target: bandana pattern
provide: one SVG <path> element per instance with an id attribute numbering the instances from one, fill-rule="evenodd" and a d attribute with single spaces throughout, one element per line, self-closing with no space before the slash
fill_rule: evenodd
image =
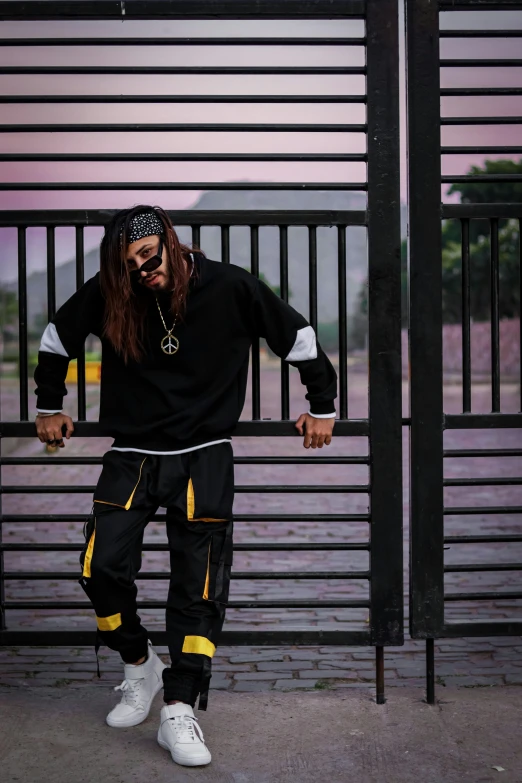
<path id="1" fill-rule="evenodd" d="M 164 235 L 164 229 L 163 223 L 154 211 L 140 213 L 135 216 L 130 223 L 127 233 L 127 244 L 131 244 L 136 241 L 145 237 L 155 235 Z M 123 227 L 120 236 L 120 240 L 122 239 L 123 231 Z"/>

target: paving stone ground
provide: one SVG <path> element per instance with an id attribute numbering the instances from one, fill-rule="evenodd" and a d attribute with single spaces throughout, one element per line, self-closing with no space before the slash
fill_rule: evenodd
<path id="1" fill-rule="evenodd" d="M 213 688 L 237 692 L 252 692 L 272 690 L 374 688 L 374 650 L 344 647 L 220 648 L 214 660 Z M 56 687 L 106 687 L 121 681 L 121 664 L 111 651 L 103 650 L 102 679 L 97 680 L 92 649 L 26 648 L 0 649 L 0 687 L 21 688 L 37 684 Z M 522 685 L 522 638 L 492 638 L 442 640 L 436 645 L 437 679 L 440 687 L 455 686 Z M 78 552 L 6 552 L 5 569 L 14 576 L 16 571 L 68 571 L 69 579 L 6 579 L 6 600 L 85 600 L 78 581 Z M 446 573 L 444 586 L 453 592 L 492 591 L 499 593 L 495 601 L 453 601 L 445 607 L 447 620 L 520 619 L 522 601 L 502 599 L 502 592 L 521 588 L 520 571 L 484 572 Z M 230 630 L 309 628 L 358 630 L 367 626 L 366 610 L 331 609 L 271 610 L 229 610 L 225 627 Z M 368 585 L 364 580 L 260 579 L 233 580 L 230 599 L 322 599 L 367 597 Z M 235 543 L 368 541 L 367 523 L 266 523 L 235 523 Z M 237 493 L 235 507 L 237 513 L 348 513 L 367 512 L 367 494 L 315 493 L 309 495 Z M 369 566 L 366 552 L 246 552 L 234 553 L 235 571 L 325 571 L 364 570 Z M 236 465 L 236 484 L 364 484 L 369 480 L 366 466 L 318 466 Z M 48 467 L 3 467 L 2 485 L 94 485 L 100 470 L 97 466 L 60 466 L 60 455 L 50 456 Z M 368 442 L 363 438 L 335 438 L 328 450 L 304 452 L 300 438 L 234 438 L 235 455 L 365 455 Z M 90 494 L 17 493 L 3 495 L 3 513 L 36 513 L 89 514 L 91 506 Z M 37 611 L 10 609 L 6 616 L 8 629 L 36 630 L 93 629 L 93 617 L 91 609 L 69 612 L 51 607 Z M 67 522 L 3 523 L 3 541 L 10 543 L 82 543 L 82 524 Z M 387 649 L 385 658 L 387 686 L 424 686 L 424 644 L 407 639 L 404 647 Z M 452 487 L 445 490 L 445 504 L 457 506 L 522 505 L 522 486 Z M 520 533 L 521 515 L 484 513 L 449 517 L 445 521 L 446 534 Z M 456 545 L 445 552 L 445 563 L 522 563 L 522 544 Z M 447 478 L 522 476 L 522 458 L 444 460 Z M 522 433 L 517 429 L 450 431 L 445 434 L 445 448 L 520 448 Z M 265 367 L 262 375 L 263 417 L 279 418 L 279 375 L 274 367 Z M 350 417 L 366 416 L 366 377 L 353 372 L 350 379 Z M 101 455 L 110 445 L 110 439 L 72 439 L 65 453 L 72 455 Z M 167 581 L 139 581 L 140 599 L 165 600 Z M 42 446 L 35 440 L 3 444 L 3 451 L 19 456 L 42 455 Z M 306 407 L 297 373 L 291 372 L 291 414 L 295 419 Z M 405 570 L 408 563 L 408 440 L 404 432 Z M 168 570 L 167 553 L 145 552 L 142 571 Z M 502 387 L 502 405 L 505 412 L 518 411 L 519 389 L 509 382 Z M 473 385 L 474 410 L 486 412 L 490 403 L 487 384 Z M 459 412 L 459 386 L 445 387 L 445 410 Z M 159 543 L 167 540 L 162 523 L 149 523 L 145 541 Z M 140 613 L 149 629 L 163 628 L 163 612 L 144 610 Z M 15 400 L 2 388 L 2 403 L 11 418 L 16 418 Z M 89 419 L 97 418 L 95 389 L 89 389 Z M 250 417 L 248 399 L 243 418 Z M 405 571 L 405 596 L 407 600 L 407 575 Z"/>

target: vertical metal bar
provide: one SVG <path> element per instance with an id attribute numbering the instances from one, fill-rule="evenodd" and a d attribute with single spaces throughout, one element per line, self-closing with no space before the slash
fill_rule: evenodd
<path id="1" fill-rule="evenodd" d="M 499 323 L 499 222 L 497 218 L 490 218 L 490 251 L 491 295 L 491 361 L 492 383 L 492 412 L 500 412 L 500 368 Z"/>
<path id="2" fill-rule="evenodd" d="M 371 569 L 370 598 L 371 602 L 370 623 L 372 643 L 377 646 L 402 644 L 404 640 L 402 511 L 402 413 L 400 208 L 398 0 L 367 0 L 368 179 L 369 349 L 369 401 L 370 503 Z"/>
<path id="3" fill-rule="evenodd" d="M 461 242 L 462 264 L 461 297 L 462 295 L 462 377 L 463 399 L 463 413 L 471 412 L 471 362 L 470 329 L 471 317 L 470 308 L 470 221 L 468 218 L 461 219 Z"/>
<path id="4" fill-rule="evenodd" d="M 308 227 L 309 251 L 309 322 L 317 335 L 318 319 L 317 284 L 317 230 L 315 226 Z"/>
<path id="5" fill-rule="evenodd" d="M 200 248 L 200 228 L 202 228 L 198 225 L 193 225 L 192 227 L 191 225 L 192 237 L 192 245 L 197 248 Z"/>
<path id="6" fill-rule="evenodd" d="M 86 388 L 85 365 L 85 347 L 83 347 L 77 358 L 77 384 L 78 406 L 78 421 L 86 421 Z M 76 288 L 79 289 L 84 283 L 84 234 L 82 226 L 77 226 L 75 234 L 76 280 Z"/>
<path id="7" fill-rule="evenodd" d="M 444 617 L 443 566 L 443 407 L 442 384 L 442 295 L 440 196 L 441 168 L 440 157 L 440 96 L 438 4 L 422 0 L 406 0 L 407 128 L 410 280 L 410 462 L 410 634 L 415 638 L 440 635 Z"/>
<path id="8" fill-rule="evenodd" d="M 522 219 L 519 219 L 518 225 L 519 229 L 519 304 L 519 323 L 520 327 L 519 342 L 519 354 L 520 376 L 520 382 L 519 384 L 521 397 L 520 402 L 520 409 L 522 412 Z"/>
<path id="9" fill-rule="evenodd" d="M 288 226 L 279 226 L 280 252 L 280 294 L 282 299 L 288 303 Z M 290 418 L 289 409 L 289 364 L 283 359 L 281 359 L 281 420 L 287 420 Z"/>
<path id="10" fill-rule="evenodd" d="M 7 627 L 4 607 L 5 603 L 5 581 L 4 554 L 3 550 L 0 550 L 0 630 L 6 630 Z M 0 492 L 0 545 L 3 540 L 3 528 L 2 499 L 2 495 Z M 2 438 L 0 433 L 0 458 L 2 451 Z M 2 486 L 1 465 L 0 461 L 0 486 Z"/>
<path id="11" fill-rule="evenodd" d="M 384 667 L 384 650 L 383 646 L 376 646 L 375 650 L 376 654 L 376 704 L 385 704 L 385 690 Z"/>
<path id="12" fill-rule="evenodd" d="M 427 704 L 435 704 L 435 671 L 434 648 L 434 639 L 429 637 L 426 641 L 426 682 Z"/>
<path id="13" fill-rule="evenodd" d="M 53 319 L 56 312 L 56 282 L 55 245 L 55 228 L 49 225 L 46 230 L 47 269 L 47 301 L 48 319 L 49 323 Z"/>
<path id="14" fill-rule="evenodd" d="M 18 227 L 18 309 L 19 331 L 19 379 L 20 421 L 28 421 L 28 350 L 27 315 L 27 269 L 26 246 L 26 227 Z"/>
<path id="15" fill-rule="evenodd" d="M 252 376 L 252 420 L 260 420 L 261 416 L 260 407 L 260 351 L 259 338 L 255 337 L 252 342 L 251 356 Z M 251 272 L 255 277 L 259 278 L 259 231 L 258 226 L 250 226 L 250 243 L 251 265 Z"/>
<path id="16" fill-rule="evenodd" d="M 347 369 L 347 306 L 346 283 L 346 226 L 338 226 L 338 313 L 339 335 L 339 401 L 340 419 L 348 419 Z"/>
<path id="17" fill-rule="evenodd" d="M 230 227 L 226 225 L 221 227 L 221 259 L 223 263 L 230 263 Z"/>

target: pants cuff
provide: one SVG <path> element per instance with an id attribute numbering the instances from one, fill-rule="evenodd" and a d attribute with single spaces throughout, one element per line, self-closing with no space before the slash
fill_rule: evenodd
<path id="1" fill-rule="evenodd" d="M 142 642 L 133 647 L 125 648 L 125 650 L 120 650 L 120 655 L 124 663 L 128 663 L 133 664 L 140 659 L 144 657 L 147 658 L 148 654 L 148 643 L 146 640 L 145 643 Z"/>
<path id="2" fill-rule="evenodd" d="M 199 691 L 199 678 L 193 676 L 189 674 L 175 674 L 169 669 L 163 669 L 164 696 L 164 703 L 171 701 L 176 700 L 189 704 L 194 708 Z"/>

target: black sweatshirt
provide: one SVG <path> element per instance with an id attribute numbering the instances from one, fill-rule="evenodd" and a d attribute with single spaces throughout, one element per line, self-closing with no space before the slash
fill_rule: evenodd
<path id="1" fill-rule="evenodd" d="M 100 418 L 103 433 L 115 437 L 114 448 L 162 452 L 189 449 L 230 437 L 239 419 L 245 401 L 250 345 L 256 336 L 265 338 L 271 350 L 297 368 L 307 391 L 311 415 L 335 417 L 334 402 L 338 378 L 331 363 L 317 342 L 315 333 L 304 317 L 277 296 L 268 286 L 240 267 L 213 261 L 198 253 L 193 253 L 195 272 L 191 279 L 184 318 L 177 323 L 173 334 L 179 339 L 179 351 L 171 356 L 162 352 L 160 342 L 166 335 L 156 304 L 154 292 L 146 291 L 150 298 L 144 326 L 144 355 L 139 363 L 131 360 L 126 364 L 103 335 L 104 305 L 98 274 L 85 283 L 59 310 L 44 332 L 35 373 L 38 411 L 60 411 L 62 407 L 69 360 L 77 357 L 90 333 L 100 338 L 102 343 Z M 157 297 L 168 329 L 174 321 L 169 309 L 170 294 L 158 292 Z"/>

